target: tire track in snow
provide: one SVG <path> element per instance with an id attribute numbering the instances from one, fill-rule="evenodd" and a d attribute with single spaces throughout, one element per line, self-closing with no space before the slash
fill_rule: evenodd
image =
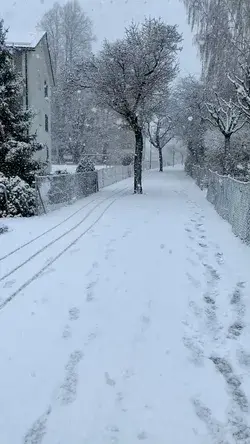
<path id="1" fill-rule="evenodd" d="M 62 250 L 55 256 L 50 259 L 41 269 L 25 282 L 21 286 L 2 302 L 0 304 L 0 311 L 6 306 L 20 293 L 39 277 L 55 262 L 69 250 L 73 246 L 87 233 L 99 222 L 102 217 L 111 206 L 119 197 L 116 197 L 111 201 L 90 226 L 79 235 Z M 123 189 L 123 193 L 120 197 L 126 195 L 126 191 L 125 193 Z"/>
<path id="2" fill-rule="evenodd" d="M 47 234 L 48 234 L 64 224 L 64 223 L 73 218 L 73 217 L 91 204 L 98 200 L 101 197 L 99 196 L 91 200 L 91 201 L 84 205 L 76 211 L 71 214 L 65 219 L 64 219 L 60 222 L 49 229 L 43 232 L 39 235 L 33 238 L 29 241 L 24 243 L 18 247 L 1 257 L 0 258 L 0 262 L 6 259 L 27 246 L 33 244 L 36 240 L 40 239 Z"/>
<path id="3" fill-rule="evenodd" d="M 0 282 L 4 281 L 10 276 L 20 269 L 35 258 L 40 254 L 60 240 L 66 236 L 71 233 L 83 223 L 102 203 L 109 199 L 113 197 L 114 195 L 119 194 L 125 190 L 123 190 L 116 193 L 116 192 L 106 198 L 103 199 L 94 206 L 79 222 L 69 229 L 65 231 L 59 236 L 54 239 L 38 250 L 24 261 L 22 262 L 4 275 L 0 277 Z"/>

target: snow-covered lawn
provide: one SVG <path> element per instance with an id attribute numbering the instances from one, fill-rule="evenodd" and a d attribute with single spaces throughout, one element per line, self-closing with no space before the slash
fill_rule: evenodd
<path id="1" fill-rule="evenodd" d="M 52 173 L 59 170 L 65 170 L 69 172 L 70 173 L 75 173 L 77 165 L 69 164 L 59 165 L 53 164 L 52 167 Z M 97 165 L 95 166 L 96 170 L 99 170 L 104 168 L 111 167 L 107 165 Z"/>
<path id="2" fill-rule="evenodd" d="M 71 206 L 31 220 L 6 221 L 11 231 L 1 236 L 1 257 L 39 234 L 62 222 L 59 226 L 0 262 L 0 339 L 1 355 L 0 402 L 0 442 L 34 444 L 135 444 L 142 441 L 152 444 L 191 444 L 248 443 L 242 432 L 249 424 L 248 401 L 250 397 L 250 281 L 249 277 L 250 249 L 233 236 L 230 226 L 219 217 L 198 188 L 183 172 L 176 169 L 165 173 L 146 172 L 144 182 L 145 195 L 132 195 L 132 178 L 116 184 Z"/>

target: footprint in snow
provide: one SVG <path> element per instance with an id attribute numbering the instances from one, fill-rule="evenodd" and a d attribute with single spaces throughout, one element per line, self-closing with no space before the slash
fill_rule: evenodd
<path id="1" fill-rule="evenodd" d="M 123 374 L 123 379 L 127 380 L 131 379 L 134 375 L 134 370 L 132 369 L 126 369 L 124 373 Z"/>
<path id="2" fill-rule="evenodd" d="M 235 339 L 239 337 L 241 335 L 244 328 L 244 324 L 239 321 L 238 322 L 236 321 L 229 327 L 228 332 L 228 337 L 231 339 Z"/>
<path id="3" fill-rule="evenodd" d="M 137 439 L 140 440 L 147 440 L 148 438 L 148 434 L 144 431 L 140 432 L 137 436 Z"/>
<path id="4" fill-rule="evenodd" d="M 203 263 L 203 265 L 206 269 L 209 274 L 209 282 L 207 283 L 212 283 L 214 281 L 218 281 L 220 280 L 220 276 L 216 269 L 212 266 L 206 263 Z"/>
<path id="5" fill-rule="evenodd" d="M 78 376 L 77 367 L 80 362 L 83 358 L 83 352 L 80 350 L 74 350 L 69 357 L 68 362 L 65 367 L 65 372 L 66 370 L 64 381 L 60 388 L 59 400 L 61 400 L 61 404 L 66 405 L 64 404 L 69 404 L 74 402 L 77 396 Z"/>
<path id="6" fill-rule="evenodd" d="M 243 298 L 242 290 L 243 290 L 245 286 L 245 282 L 238 282 L 235 289 L 230 298 L 230 302 L 234 309 L 235 315 L 235 320 L 229 328 L 228 331 L 228 337 L 231 339 L 236 339 L 242 334 L 244 327 L 244 323 L 243 321 L 246 309 Z"/>
<path id="7" fill-rule="evenodd" d="M 126 238 L 130 233 L 131 235 L 131 231 L 130 230 L 126 230 L 123 234 L 122 238 Z"/>
<path id="8" fill-rule="evenodd" d="M 205 293 L 203 297 L 205 302 L 210 305 L 212 305 L 215 309 L 215 300 L 211 297 L 209 293 Z"/>
<path id="9" fill-rule="evenodd" d="M 204 364 L 204 353 L 203 344 L 197 338 L 193 336 L 193 337 L 184 336 L 183 339 L 183 343 L 186 348 L 189 349 L 190 353 L 191 353 L 190 360 L 194 365 L 198 367 L 202 367 Z"/>
<path id="10" fill-rule="evenodd" d="M 200 288 L 201 286 L 201 285 L 200 281 L 199 281 L 193 277 L 190 273 L 187 272 L 186 275 L 191 284 L 196 288 Z"/>
<path id="11" fill-rule="evenodd" d="M 122 392 L 118 392 L 116 395 L 116 402 L 121 403 L 123 401 L 124 397 L 123 393 Z"/>
<path id="12" fill-rule="evenodd" d="M 86 299 L 87 302 L 92 302 L 94 300 L 94 296 L 93 292 L 94 288 L 97 283 L 98 280 L 96 280 L 91 282 L 87 285 L 86 292 L 87 292 Z"/>
<path id="13" fill-rule="evenodd" d="M 200 229 L 200 227 L 203 227 L 203 223 L 197 223 L 195 227 L 197 228 L 195 229 Z"/>
<path id="14" fill-rule="evenodd" d="M 69 309 L 69 318 L 71 321 L 75 321 L 79 319 L 80 313 L 80 309 L 77 307 L 73 307 Z"/>
<path id="15" fill-rule="evenodd" d="M 109 373 L 107 372 L 105 372 L 105 378 L 106 384 L 112 387 L 114 387 L 116 385 L 116 381 L 110 377 Z"/>
<path id="16" fill-rule="evenodd" d="M 226 358 L 222 358 L 218 356 L 211 356 L 209 359 L 213 362 L 217 370 L 221 373 L 224 378 L 231 393 L 233 400 L 238 406 L 242 412 L 249 412 L 249 404 L 247 396 L 241 388 L 242 383 L 239 377 L 235 374 L 231 365 Z"/>
<path id="17" fill-rule="evenodd" d="M 51 412 L 51 408 L 50 405 L 46 412 L 37 419 L 32 425 L 26 434 L 25 434 L 23 442 L 25 444 L 42 444 L 43 439 L 46 434 L 46 430 L 48 418 Z"/>
<path id="18" fill-rule="evenodd" d="M 189 257 L 185 259 L 189 262 L 190 262 L 190 264 L 196 267 L 198 266 L 198 263 L 191 258 L 190 259 Z"/>
<path id="19" fill-rule="evenodd" d="M 203 248 L 207 248 L 208 247 L 207 244 L 200 242 L 199 241 L 199 246 Z"/>
<path id="20" fill-rule="evenodd" d="M 118 433 L 120 430 L 118 426 L 116 425 L 110 425 L 106 427 L 106 430 L 114 433 Z"/>
<path id="21" fill-rule="evenodd" d="M 86 274 L 87 277 L 91 275 L 93 272 L 93 270 L 97 269 L 99 267 L 99 263 L 96 261 L 94 261 L 90 269 Z"/>
<path id="22" fill-rule="evenodd" d="M 150 323 L 150 318 L 147 316 L 143 315 L 141 318 L 142 323 L 146 325 L 149 325 Z"/>
<path id="23" fill-rule="evenodd" d="M 71 336 L 72 335 L 70 326 L 68 325 L 67 324 L 64 328 L 62 335 L 63 339 L 69 339 Z"/>
<path id="24" fill-rule="evenodd" d="M 250 353 L 245 351 L 244 349 L 240 349 L 238 350 L 237 351 L 237 355 L 238 361 L 241 367 L 242 367 L 249 372 L 250 372 Z"/>

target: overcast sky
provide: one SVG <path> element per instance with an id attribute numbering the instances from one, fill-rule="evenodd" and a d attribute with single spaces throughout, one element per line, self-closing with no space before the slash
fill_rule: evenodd
<path id="1" fill-rule="evenodd" d="M 182 3 L 180 0 L 79 0 L 82 4 L 84 11 L 89 15 L 93 22 L 94 32 L 97 38 L 96 46 L 100 47 L 102 42 L 105 37 L 111 41 L 118 37 L 122 37 L 125 26 L 129 24 L 131 20 L 142 21 L 145 16 L 158 17 L 162 17 L 168 24 L 179 24 L 179 30 L 183 35 L 184 39 L 182 52 L 180 58 L 181 75 L 186 75 L 189 73 L 196 74 L 200 72 L 200 64 L 197 55 L 197 50 L 192 44 L 193 37 L 187 22 L 186 12 Z M 6 25 L 10 28 L 8 40 L 17 41 L 26 41 L 29 34 L 34 32 L 37 23 L 41 18 L 44 12 L 50 8 L 53 4 L 55 0 L 0 0 L 0 18 L 2 13 Z M 63 0 L 58 0 L 62 4 L 66 2 Z"/>

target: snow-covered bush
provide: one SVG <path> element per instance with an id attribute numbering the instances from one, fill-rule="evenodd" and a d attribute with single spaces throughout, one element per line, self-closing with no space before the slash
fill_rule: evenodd
<path id="1" fill-rule="evenodd" d="M 8 204 L 7 209 L 4 199 L 0 199 L 0 217 L 7 217 L 5 216 L 18 217 L 22 216 L 25 217 L 30 217 L 36 214 L 37 205 L 37 201 L 36 190 L 28 185 L 29 184 L 24 181 L 17 176 L 9 178 L 0 173 L 0 184 L 5 185 L 7 193 Z"/>
<path id="2" fill-rule="evenodd" d="M 84 157 L 83 155 L 76 169 L 76 173 L 86 173 L 95 171 L 95 166 L 91 158 L 90 157 L 85 155 Z"/>
<path id="3" fill-rule="evenodd" d="M 66 203 L 70 202 L 74 193 L 74 176 L 66 170 L 57 170 L 54 174 L 50 176 L 50 188 L 48 194 L 50 204 Z"/>
<path id="4" fill-rule="evenodd" d="M 34 154 L 39 150 L 43 148 L 43 146 L 39 144 L 32 142 L 22 142 L 11 139 L 4 143 L 0 144 L 0 157 L 1 171 L 5 176 L 10 177 L 15 177 L 17 176 L 31 185 L 33 184 L 35 175 L 36 174 L 41 172 L 44 166 L 38 162 L 34 158 Z"/>
<path id="5" fill-rule="evenodd" d="M 123 166 L 127 166 L 132 164 L 134 160 L 134 154 L 132 153 L 128 153 L 124 155 L 122 159 L 122 164 Z"/>
<path id="6" fill-rule="evenodd" d="M 233 135 L 231 142 L 230 150 L 228 154 L 227 163 L 227 171 L 230 176 L 242 180 L 250 180 L 250 139 L 247 128 Z M 205 156 L 205 166 L 214 171 L 218 172 L 219 174 L 223 174 L 223 170 L 225 154 L 224 149 L 224 137 L 216 130 L 214 131 L 207 131 L 205 138 L 206 155 Z"/>
<path id="7" fill-rule="evenodd" d="M 77 176 L 76 181 L 77 179 L 77 187 L 79 195 L 79 197 L 81 197 L 89 195 L 89 194 L 97 191 L 97 173 L 95 173 L 95 166 L 91 158 L 87 156 L 83 156 L 80 161 L 79 165 L 78 165 L 76 170 Z"/>

